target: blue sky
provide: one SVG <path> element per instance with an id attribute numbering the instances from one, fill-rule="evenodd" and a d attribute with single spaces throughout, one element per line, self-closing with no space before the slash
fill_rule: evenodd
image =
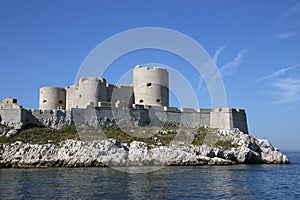
<path id="1" fill-rule="evenodd" d="M 22 105 L 27 108 L 38 108 L 38 95 L 40 87 L 49 85 L 66 86 L 73 84 L 78 70 L 87 55 L 101 42 L 113 35 L 126 30 L 143 27 L 161 27 L 175 30 L 187 35 L 201 44 L 215 62 L 222 74 L 227 96 L 227 106 L 246 109 L 250 134 L 268 139 L 276 146 L 283 150 L 300 150 L 300 125 L 299 120 L 300 100 L 300 2 L 295 0 L 277 1 L 266 0 L 232 1 L 220 1 L 216 0 L 208 1 L 104 1 L 22 1 L 0 0 L 0 7 L 0 98 L 11 96 L 17 98 Z M 193 70 L 189 63 L 174 54 L 152 49 L 141 51 L 136 51 L 122 56 L 111 65 L 104 77 L 110 82 L 116 82 L 125 73 L 137 64 L 152 63 L 160 63 L 174 68 L 186 77 L 196 92 L 201 107 L 211 107 L 209 94 L 203 81 Z M 173 99 L 171 103 L 177 106 L 177 100 Z"/>

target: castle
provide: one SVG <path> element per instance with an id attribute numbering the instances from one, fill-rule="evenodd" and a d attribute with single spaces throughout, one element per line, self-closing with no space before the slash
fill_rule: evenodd
<path id="1" fill-rule="evenodd" d="M 133 70 L 133 86 L 125 85 L 116 85 L 108 83 L 104 78 L 81 78 L 78 84 L 64 88 L 58 87 L 44 87 L 40 89 L 40 109 L 45 110 L 70 110 L 73 108 L 85 108 L 89 105 L 93 105 L 101 107 L 101 103 L 108 103 L 114 107 L 118 107 L 118 104 L 122 104 L 122 106 L 131 108 L 136 105 L 151 106 L 156 106 L 169 107 L 169 77 L 167 69 L 156 67 L 150 70 L 148 67 L 136 66 Z"/>
<path id="2" fill-rule="evenodd" d="M 232 108 L 218 108 L 206 109 L 200 108 L 197 110 L 190 108 L 178 108 L 169 106 L 169 74 L 167 69 L 159 67 L 150 68 L 141 66 L 136 66 L 133 70 L 133 85 L 116 85 L 109 83 L 103 78 L 81 78 L 78 84 L 67 87 L 44 87 L 40 89 L 40 93 L 39 110 L 28 110 L 17 104 L 17 100 L 12 98 L 6 98 L 0 105 L 0 123 L 21 128 L 27 124 L 32 124 L 56 128 L 60 128 L 66 125 L 74 123 L 82 123 L 97 127 L 113 125 L 148 126 L 177 125 L 196 128 L 197 127 L 206 127 L 228 129 L 238 128 L 245 133 L 248 133 L 247 121 L 246 117 L 245 110 Z"/>

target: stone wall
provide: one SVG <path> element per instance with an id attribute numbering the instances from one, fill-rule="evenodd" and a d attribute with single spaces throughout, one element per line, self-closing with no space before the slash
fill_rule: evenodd
<path id="1" fill-rule="evenodd" d="M 24 109 L 0 109 L 0 120 L 2 125 L 4 125 L 15 128 L 16 129 L 20 129 L 25 125 L 23 125 L 25 121 L 26 117 L 26 113 Z"/>
<path id="2" fill-rule="evenodd" d="M 162 126 L 167 125 L 188 127 L 192 128 L 205 127 L 224 129 L 232 129 L 237 128 L 243 132 L 248 133 L 247 123 L 245 111 L 240 109 L 225 108 L 217 109 L 202 109 L 198 111 L 181 112 L 179 111 L 165 111 L 162 107 L 154 106 L 146 109 L 141 106 L 137 106 L 136 108 L 129 109 L 125 109 L 105 107 L 97 107 L 89 106 L 85 109 L 72 109 L 72 115 L 75 123 L 81 123 L 96 127 L 104 127 L 113 125 L 117 125 L 121 126 L 125 125 L 132 126 Z"/>
<path id="3" fill-rule="evenodd" d="M 240 129 L 239 130 L 245 133 L 248 133 L 248 131 L 247 119 L 246 115 L 245 110 L 239 109 L 232 109 L 232 127 L 236 127 Z"/>
<path id="4" fill-rule="evenodd" d="M 106 127 L 114 125 L 123 126 L 159 126 L 159 127 L 168 125 L 175 126 L 180 126 L 194 128 L 203 127 L 207 127 L 223 129 L 230 129 L 237 128 L 243 132 L 248 133 L 247 121 L 245 111 L 240 109 L 225 108 L 217 109 L 201 109 L 197 111 L 191 110 L 184 110 L 187 112 L 181 112 L 175 109 L 167 109 L 161 106 L 150 106 L 135 105 L 134 108 L 130 108 L 122 107 L 123 108 L 112 107 L 106 103 L 101 103 L 102 107 L 87 106 L 87 108 L 73 108 L 70 110 L 37 110 L 15 109 L 0 109 L 0 119 L 1 123 L 15 128 L 20 129 L 29 124 L 48 127 L 55 129 L 59 129 L 65 126 L 73 123 L 80 124 L 86 124 L 95 127 Z"/>
<path id="5" fill-rule="evenodd" d="M 27 123 L 34 124 L 41 126 L 49 127 L 55 129 L 59 129 L 65 126 L 70 125 L 73 123 L 72 115 L 71 111 L 61 110 L 32 110 L 34 111 L 29 111 L 27 114 Z"/>
<path id="6" fill-rule="evenodd" d="M 108 92 L 109 90 L 110 97 L 107 98 L 110 99 L 111 105 L 117 107 L 118 105 L 117 103 L 121 104 L 128 108 L 131 107 L 134 101 L 133 87 L 132 86 L 120 85 L 114 85 L 111 90 L 111 86 L 110 85 Z"/>

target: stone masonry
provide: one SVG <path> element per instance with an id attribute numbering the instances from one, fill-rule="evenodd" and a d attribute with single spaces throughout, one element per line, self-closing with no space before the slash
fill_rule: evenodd
<path id="1" fill-rule="evenodd" d="M 178 125 L 188 127 L 207 127 L 223 129 L 232 129 L 237 128 L 243 132 L 248 133 L 247 121 L 245 110 L 232 108 L 219 108 L 205 109 L 201 108 L 197 110 L 190 108 L 181 108 L 169 107 L 169 75 L 166 69 L 159 67 L 155 67 L 151 69 L 147 67 L 138 66 L 133 69 L 133 85 L 116 85 L 109 83 L 103 78 L 81 78 L 78 84 L 70 86 L 65 88 L 49 86 L 40 89 L 40 106 L 39 110 L 28 110 L 17 104 L 17 100 L 12 98 L 6 98 L 0 105 L 0 123 L 20 129 L 28 124 L 33 124 L 58 129 L 73 123 L 82 123 L 97 127 L 102 127 L 114 125 L 149 126 Z"/>

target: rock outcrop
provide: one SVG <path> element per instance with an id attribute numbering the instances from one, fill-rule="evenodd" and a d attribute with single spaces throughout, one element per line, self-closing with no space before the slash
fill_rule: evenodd
<path id="1" fill-rule="evenodd" d="M 199 146 L 190 145 L 186 146 L 179 145 L 159 146 L 151 146 L 142 142 L 134 141 L 129 144 L 121 143 L 115 140 L 83 141 L 68 140 L 63 142 L 58 145 L 52 144 L 32 144 L 17 142 L 10 144 L 0 144 L 0 167 L 70 167 L 93 166 L 146 166 L 179 165 L 224 165 L 242 163 L 262 163 L 285 164 L 289 164 L 289 159 L 278 150 L 271 145 L 269 141 L 258 139 L 237 130 L 220 130 L 215 133 L 222 140 L 229 141 L 233 147 L 224 151 L 224 147 L 210 147 L 206 144 Z"/>

